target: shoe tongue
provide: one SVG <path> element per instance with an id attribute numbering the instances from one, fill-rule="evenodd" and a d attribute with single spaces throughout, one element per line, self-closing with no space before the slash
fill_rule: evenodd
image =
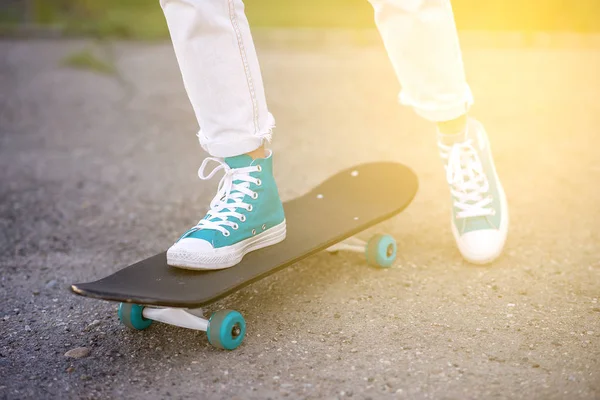
<path id="1" fill-rule="evenodd" d="M 467 232 L 486 229 L 495 228 L 488 220 L 487 217 L 482 216 L 480 217 L 475 217 L 467 218 L 465 221 L 463 232 Z"/>
<path id="2" fill-rule="evenodd" d="M 248 167 L 252 164 L 253 160 L 249 155 L 244 154 L 240 155 L 231 157 L 226 157 L 224 160 L 227 165 L 232 169 Z"/>

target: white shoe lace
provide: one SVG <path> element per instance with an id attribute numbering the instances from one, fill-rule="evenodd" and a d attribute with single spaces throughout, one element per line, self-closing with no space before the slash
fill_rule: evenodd
<path id="1" fill-rule="evenodd" d="M 455 218 L 460 219 L 472 217 L 490 216 L 495 214 L 495 210 L 491 207 L 493 199 L 489 193 L 489 183 L 487 177 L 484 172 L 477 150 L 473 147 L 473 143 L 472 139 L 467 139 L 466 141 L 449 146 L 439 143 L 441 157 L 447 161 L 446 170 L 446 179 L 451 188 L 451 193 L 454 199 L 454 206 L 459 209 Z"/>
<path id="2" fill-rule="evenodd" d="M 217 193 L 210 203 L 210 209 L 205 218 L 199 221 L 197 225 L 192 228 L 192 230 L 203 229 L 208 229 L 220 231 L 225 236 L 230 236 L 229 231 L 223 226 L 229 226 L 235 230 L 239 228 L 238 223 L 228 220 L 231 217 L 236 218 L 243 223 L 246 219 L 246 215 L 236 212 L 236 209 L 241 208 L 247 211 L 252 211 L 252 205 L 248 204 L 243 201 L 246 195 L 254 199 L 258 198 L 258 193 L 249 189 L 250 183 L 261 185 L 260 179 L 250 176 L 249 173 L 254 172 L 261 171 L 261 166 L 253 166 L 233 169 L 222 160 L 218 158 L 208 157 L 203 162 L 198 171 L 198 175 L 200 179 L 205 180 L 211 179 L 220 169 L 224 170 L 225 174 L 219 183 Z M 205 175 L 204 170 L 209 161 L 215 161 L 220 164 L 207 175 Z M 242 183 L 233 183 L 236 181 L 242 181 Z"/>

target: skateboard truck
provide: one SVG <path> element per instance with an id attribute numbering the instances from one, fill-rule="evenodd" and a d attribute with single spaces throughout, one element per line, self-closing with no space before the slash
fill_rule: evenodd
<path id="1" fill-rule="evenodd" d="M 339 251 L 348 251 L 360 253 L 364 253 L 367 261 L 370 265 L 386 268 L 391 266 L 396 259 L 397 251 L 397 245 L 395 239 L 389 235 L 376 234 L 367 242 L 355 237 L 351 237 L 335 244 L 325 250 L 331 253 L 336 253 Z"/>
<path id="2" fill-rule="evenodd" d="M 325 250 L 331 253 L 336 253 L 339 251 L 348 251 L 360 253 L 364 253 L 367 245 L 367 242 L 356 237 L 351 237 L 341 242 L 337 243 L 330 247 Z"/>
<path id="3" fill-rule="evenodd" d="M 209 343 L 218 348 L 232 350 L 238 347 L 244 339 L 246 328 L 245 320 L 239 312 L 231 310 L 221 310 L 213 314 L 208 320 L 204 318 L 202 308 L 192 309 L 144 306 L 130 303 L 120 303 L 118 314 L 123 324 L 130 328 L 137 330 L 143 330 L 149 327 L 155 321 L 185 328 L 207 332 Z"/>
<path id="4" fill-rule="evenodd" d="M 161 322 L 185 328 L 203 331 L 207 331 L 209 323 L 210 322 L 201 316 L 195 315 L 191 312 L 192 310 L 175 308 L 159 308 L 145 307 L 142 311 L 142 316 L 147 319 Z M 201 312 L 201 309 L 195 309 L 198 310 Z"/>

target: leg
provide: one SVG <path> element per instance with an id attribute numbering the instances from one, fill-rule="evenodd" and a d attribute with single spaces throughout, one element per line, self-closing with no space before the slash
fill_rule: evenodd
<path id="1" fill-rule="evenodd" d="M 213 156 L 220 157 L 235 156 L 253 151 L 260 147 L 264 139 L 269 139 L 275 121 L 268 111 L 259 64 L 247 19 L 244 12 L 244 3 L 240 0 L 160 0 L 168 24 L 176 56 L 179 64 L 185 87 L 201 129 L 198 136 L 204 149 Z"/>
<path id="2" fill-rule="evenodd" d="M 461 53 L 451 7 L 449 0 L 370 0 L 375 10 L 375 21 L 397 76 L 402 86 L 402 90 L 399 97 L 402 104 L 413 107 L 418 114 L 426 119 L 436 122 L 453 120 L 466 113 L 473 100 L 470 89 L 466 82 Z"/>
<path id="3" fill-rule="evenodd" d="M 451 227 L 459 249 L 464 258 L 471 262 L 480 264 L 490 262 L 500 255 L 505 242 L 508 226 L 508 208 L 504 191 L 497 175 L 486 133 L 480 123 L 465 116 L 473 100 L 471 92 L 466 82 L 461 53 L 452 11 L 449 0 L 371 0 L 375 10 L 375 20 L 402 88 L 399 98 L 401 103 L 413 107 L 420 116 L 437 123 L 440 154 L 443 159 L 452 200 L 452 212 Z"/>
<path id="4" fill-rule="evenodd" d="M 209 179 L 222 169 L 225 173 L 216 195 L 210 203 L 210 210 L 197 224 L 183 234 L 167 252 L 167 264 L 189 269 L 214 269 L 227 268 L 239 263 L 246 253 L 285 240 L 286 230 L 284 212 L 273 175 L 271 151 L 266 155 L 263 146 L 264 139 L 270 140 L 274 120 L 267 107 L 260 69 L 242 0 L 161 0 L 185 86 L 201 129 L 198 135 L 202 147 L 213 156 L 203 162 L 198 173 L 201 179 Z M 209 160 L 220 164 L 207 175 L 204 171 Z"/>

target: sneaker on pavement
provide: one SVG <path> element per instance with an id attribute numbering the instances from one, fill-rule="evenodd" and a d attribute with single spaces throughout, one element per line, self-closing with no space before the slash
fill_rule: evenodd
<path id="1" fill-rule="evenodd" d="M 501 254 L 505 243 L 509 222 L 508 206 L 505 193 L 496 172 L 488 139 L 483 124 L 473 119 L 469 119 L 464 133 L 456 135 L 444 135 L 438 132 L 438 147 L 445 164 L 446 176 L 451 192 L 452 205 L 451 226 L 459 251 L 466 260 L 475 264 L 486 264 L 491 262 Z"/>

